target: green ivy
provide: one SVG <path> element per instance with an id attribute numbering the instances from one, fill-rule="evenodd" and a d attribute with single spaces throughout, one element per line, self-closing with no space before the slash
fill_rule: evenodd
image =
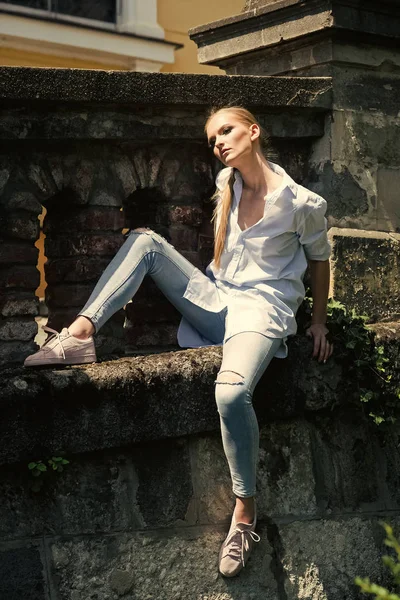
<path id="1" fill-rule="evenodd" d="M 49 474 L 53 472 L 57 472 L 59 473 L 63 472 L 65 466 L 69 464 L 68 460 L 62 457 L 53 456 L 45 462 L 41 460 L 35 462 L 31 462 L 28 464 L 28 468 L 35 479 L 32 485 L 32 490 L 36 492 L 40 491 L 42 487 L 45 480 L 44 477 L 49 478 Z"/>
<path id="2" fill-rule="evenodd" d="M 334 346 L 334 358 L 342 365 L 343 375 L 349 383 L 349 401 L 356 402 L 377 425 L 394 423 L 399 415 L 400 387 L 395 383 L 394 372 L 386 355 L 384 346 L 376 343 L 374 331 L 368 324 L 369 318 L 365 315 L 359 315 L 354 309 L 348 310 L 342 303 L 329 298 L 327 323 Z M 312 313 L 312 299 L 308 292 L 305 299 L 303 310 L 307 319 Z"/>

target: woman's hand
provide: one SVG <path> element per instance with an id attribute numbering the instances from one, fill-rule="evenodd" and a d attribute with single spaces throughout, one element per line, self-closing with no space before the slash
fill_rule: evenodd
<path id="1" fill-rule="evenodd" d="M 306 331 L 306 335 L 313 338 L 314 345 L 313 350 L 313 358 L 317 358 L 319 362 L 323 362 L 325 363 L 332 354 L 333 350 L 333 344 L 329 341 L 328 337 L 329 331 L 325 324 L 320 323 L 316 323 L 309 326 Z"/>

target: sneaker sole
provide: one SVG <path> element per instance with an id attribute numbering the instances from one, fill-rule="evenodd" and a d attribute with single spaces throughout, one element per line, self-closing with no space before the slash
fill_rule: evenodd
<path id="1" fill-rule="evenodd" d="M 88 358 L 86 357 L 81 359 L 78 358 L 74 359 L 59 359 L 49 360 L 48 362 L 40 361 L 30 363 L 22 365 L 26 368 L 33 367 L 48 367 L 56 365 L 57 366 L 67 366 L 87 364 L 95 364 L 98 358 L 94 357 Z"/>

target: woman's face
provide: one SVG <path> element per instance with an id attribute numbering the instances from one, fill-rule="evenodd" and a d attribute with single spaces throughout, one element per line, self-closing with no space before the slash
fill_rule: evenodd
<path id="1" fill-rule="evenodd" d="M 224 165 L 235 167 L 239 167 L 244 157 L 254 151 L 254 141 L 259 137 L 260 131 L 259 127 L 255 124 L 250 125 L 244 123 L 232 112 L 227 110 L 216 113 L 209 121 L 206 131 L 209 145 L 212 148 L 215 155 Z"/>

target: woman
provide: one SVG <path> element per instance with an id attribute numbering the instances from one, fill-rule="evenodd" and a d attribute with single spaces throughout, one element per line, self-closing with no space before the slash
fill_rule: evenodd
<path id="1" fill-rule="evenodd" d="M 296 332 L 295 314 L 304 297 L 303 275 L 309 263 L 313 298 L 312 322 L 307 332 L 314 340 L 313 356 L 324 363 L 332 353 L 332 346 L 327 339 L 326 311 L 329 283 L 329 246 L 326 233 L 325 200 L 294 182 L 283 169 L 267 160 L 261 149 L 261 128 L 252 114 L 240 106 L 212 111 L 205 126 L 208 142 L 215 155 L 226 166 L 217 174 L 214 217 L 215 237 L 214 259 L 204 274 L 194 267 L 159 235 L 146 228 L 134 230 L 101 277 L 83 310 L 69 328 L 51 336 L 40 351 L 25 360 L 26 367 L 50 364 L 77 364 L 96 360 L 93 336 L 112 314 L 122 307 L 133 297 L 146 274 L 150 276 L 183 316 L 178 333 L 180 346 L 192 347 L 223 343 L 222 365 L 216 381 L 216 400 L 220 417 L 223 444 L 230 470 L 236 502 L 229 533 L 221 548 L 219 563 L 220 573 L 229 577 L 236 575 L 246 563 L 254 541 L 260 541 L 254 530 L 256 525 L 255 490 L 259 437 L 257 420 L 252 405 L 253 390 L 273 357 L 286 357 L 286 337 Z"/>

